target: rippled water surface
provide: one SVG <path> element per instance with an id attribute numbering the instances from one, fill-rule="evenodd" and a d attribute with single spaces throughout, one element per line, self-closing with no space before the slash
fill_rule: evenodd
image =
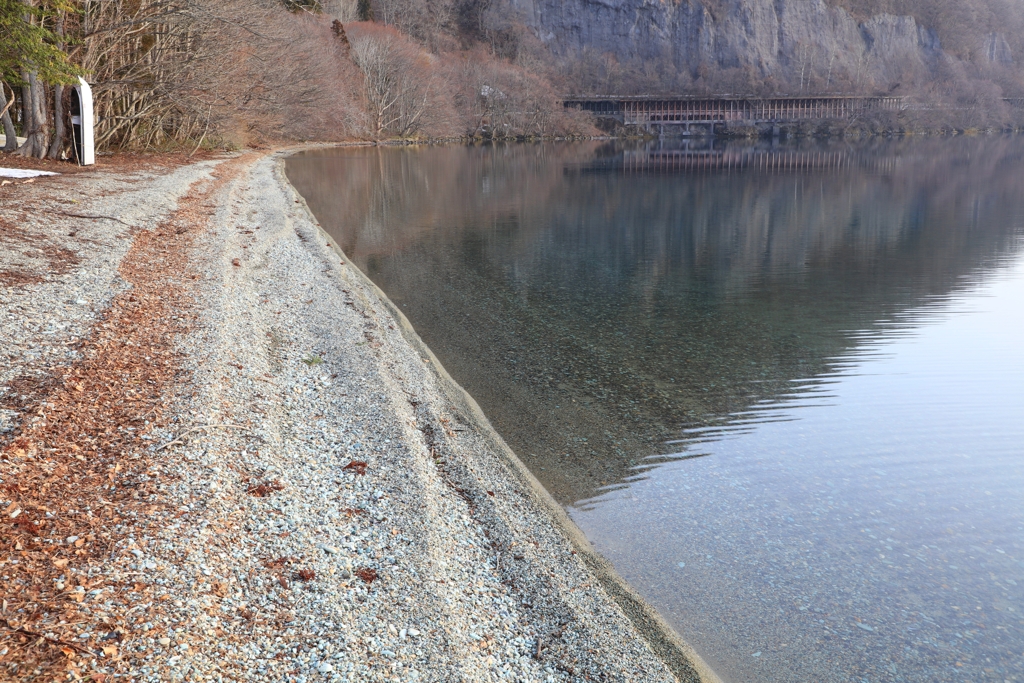
<path id="1" fill-rule="evenodd" d="M 292 157 L 287 173 L 348 255 L 397 303 L 455 378 L 473 394 L 503 436 L 625 578 L 653 603 L 728 681 L 1024 681 L 1024 140 L 988 138 L 903 141 L 857 145 L 619 147 L 605 144 L 333 150 Z"/>

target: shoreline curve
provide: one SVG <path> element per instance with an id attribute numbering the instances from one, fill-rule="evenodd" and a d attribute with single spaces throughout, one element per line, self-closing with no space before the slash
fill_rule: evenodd
<path id="1" fill-rule="evenodd" d="M 579 528 L 495 430 L 476 401 L 446 370 L 430 348 L 423 341 L 405 315 L 372 280 L 355 265 L 341 247 L 322 226 L 305 199 L 291 183 L 285 170 L 286 158 L 305 150 L 349 146 L 345 145 L 311 145 L 278 153 L 274 169 L 283 185 L 294 195 L 297 203 L 333 251 L 350 266 L 351 270 L 369 291 L 373 292 L 398 325 L 404 339 L 416 352 L 429 359 L 428 365 L 435 380 L 452 406 L 465 418 L 501 459 L 520 485 L 530 491 L 533 500 L 548 516 L 596 578 L 605 592 L 633 625 L 655 655 L 664 662 L 678 680 L 696 683 L 724 683 L 721 679 L 673 627 L 631 586 L 619 575 L 610 562 L 598 553 Z"/>

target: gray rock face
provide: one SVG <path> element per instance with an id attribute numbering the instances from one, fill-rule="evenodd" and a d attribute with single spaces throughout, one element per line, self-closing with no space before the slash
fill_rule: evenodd
<path id="1" fill-rule="evenodd" d="M 864 86 L 891 87 L 904 78 L 930 71 L 943 56 L 936 33 L 919 25 L 913 17 L 881 14 L 860 23 L 843 9 L 828 6 L 823 0 L 719 0 L 706 6 L 697 0 L 498 0 L 488 17 L 492 23 L 522 22 L 557 55 L 570 58 L 585 52 L 614 55 L 620 62 L 661 60 L 696 79 L 703 69 L 738 70 L 751 83 L 760 79 L 789 85 L 791 90 L 841 90 Z M 1009 50 L 994 37 L 989 52 L 1001 59 Z"/>

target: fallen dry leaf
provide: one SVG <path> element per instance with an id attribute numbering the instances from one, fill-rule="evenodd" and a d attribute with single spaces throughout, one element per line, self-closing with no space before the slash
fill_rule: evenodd
<path id="1" fill-rule="evenodd" d="M 278 480 L 268 482 L 264 482 L 259 484 L 253 484 L 248 487 L 246 491 L 249 495 L 260 497 L 266 497 L 274 492 L 283 490 L 285 486 Z"/>
<path id="2" fill-rule="evenodd" d="M 365 475 L 368 463 L 361 461 L 357 461 L 353 460 L 346 465 L 341 469 L 346 470 L 350 470 L 354 471 L 358 475 Z"/>
<path id="3" fill-rule="evenodd" d="M 365 583 L 370 584 L 378 578 L 378 574 L 376 570 L 372 568 L 364 568 L 366 567 L 355 570 L 355 575 L 362 579 Z"/>

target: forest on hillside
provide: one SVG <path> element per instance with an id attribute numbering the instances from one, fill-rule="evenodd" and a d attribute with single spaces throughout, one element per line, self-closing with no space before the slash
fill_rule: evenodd
<path id="1" fill-rule="evenodd" d="M 1019 124 L 1004 98 L 1024 96 L 1024 0 L 810 0 L 792 11 L 775 2 L 762 22 L 766 0 L 540 0 L 525 4 L 515 0 L 0 0 L 0 100 L 7 151 L 36 157 L 65 158 L 69 152 L 68 86 L 85 77 L 96 97 L 97 143 L 100 149 L 196 149 L 203 145 L 236 147 L 281 141 L 485 136 L 498 137 L 589 134 L 595 129 L 583 114 L 563 110 L 560 99 L 564 94 L 717 93 L 782 94 L 899 94 L 941 104 L 931 126 L 1002 127 Z M 758 30 L 779 36 L 758 47 Z"/>
<path id="2" fill-rule="evenodd" d="M 229 146 L 257 145 L 273 141 L 467 135 L 484 126 L 515 135 L 588 131 L 587 123 L 564 113 L 551 82 L 520 63 L 503 59 L 470 39 L 459 43 L 457 25 L 447 33 L 453 40 L 444 43 L 414 38 L 387 21 L 375 21 L 375 8 L 363 7 L 363 20 L 344 14 L 344 23 L 313 0 L 0 0 L 0 73 L 6 152 L 15 149 L 15 134 L 29 138 L 20 148 L 24 155 L 57 158 L 68 152 L 67 89 L 83 74 L 92 85 L 96 103 L 97 146 L 102 149 L 156 149 L 194 146 L 206 141 Z"/>

